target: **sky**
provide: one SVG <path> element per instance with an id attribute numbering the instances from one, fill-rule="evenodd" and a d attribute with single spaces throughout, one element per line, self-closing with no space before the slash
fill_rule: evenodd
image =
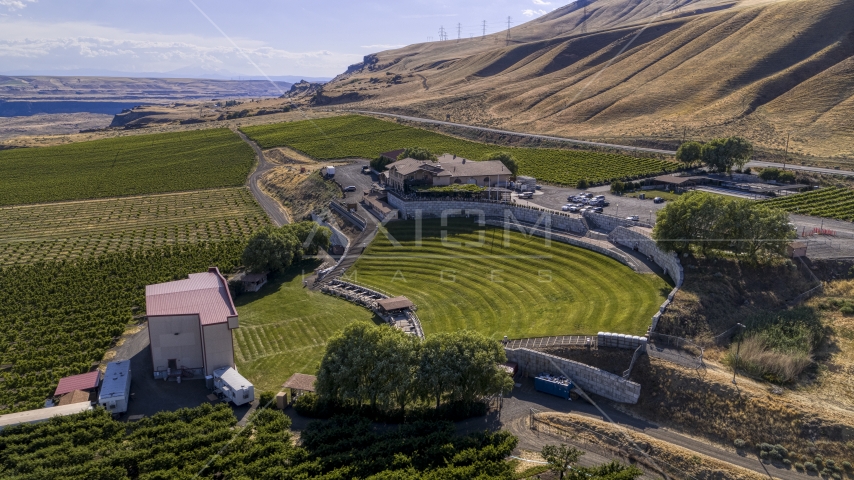
<path id="1" fill-rule="evenodd" d="M 507 29 L 507 17 L 511 17 L 513 26 L 526 22 L 563 5 L 564 1 L 532 0 L 230 0 L 0 0 L 0 74 L 33 75 L 103 75 L 120 72 L 135 75 L 156 73 L 180 76 L 279 76 L 334 77 L 370 53 L 438 39 L 440 27 L 444 27 L 450 38 L 463 37 L 480 35 L 485 20 L 487 34 Z"/>

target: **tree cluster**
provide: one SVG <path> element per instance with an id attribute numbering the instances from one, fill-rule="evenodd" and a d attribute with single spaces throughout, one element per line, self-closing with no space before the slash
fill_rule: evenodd
<path id="1" fill-rule="evenodd" d="M 617 461 L 591 467 L 582 467 L 575 465 L 585 452 L 563 444 L 559 445 L 547 445 L 542 448 L 541 455 L 546 460 L 549 470 L 557 474 L 560 480 L 631 480 L 642 475 L 642 471 L 637 467 L 624 465 Z"/>
<path id="2" fill-rule="evenodd" d="M 768 181 L 776 181 L 782 183 L 793 183 L 796 178 L 794 173 L 790 171 L 782 170 L 772 167 L 762 169 L 758 176 L 762 179 Z"/>
<path id="3" fill-rule="evenodd" d="M 330 243 L 331 231 L 327 228 L 310 221 L 305 221 L 278 227 L 268 226 L 251 237 L 243 253 L 242 258 L 243 265 L 252 272 L 273 272 L 287 269 L 292 263 L 300 261 L 305 255 L 316 255 L 319 250 L 328 248 Z"/>
<path id="4" fill-rule="evenodd" d="M 705 165 L 710 171 L 728 173 L 735 169 L 741 169 L 753 154 L 753 145 L 747 140 L 741 137 L 717 138 L 705 144 L 691 141 L 683 143 L 677 151 L 676 156 L 677 160 L 689 166 L 700 164 Z"/>
<path id="5" fill-rule="evenodd" d="M 486 161 L 495 160 L 501 161 L 504 166 L 510 171 L 513 176 L 517 175 L 518 169 L 518 163 L 514 156 L 509 153 L 510 152 L 503 151 L 499 152 L 494 152 L 487 155 L 482 159 Z"/>
<path id="6" fill-rule="evenodd" d="M 633 191 L 639 189 L 644 184 L 641 182 L 634 182 L 630 181 L 624 182 L 617 180 L 613 182 L 612 181 L 610 189 L 611 193 L 619 194 L 628 191 Z"/>
<path id="7" fill-rule="evenodd" d="M 415 146 L 405 148 L 403 152 L 398 156 L 398 160 L 409 158 L 427 161 L 425 160 L 435 161 L 437 160 L 437 156 L 429 150 L 422 147 Z"/>
<path id="8" fill-rule="evenodd" d="M 787 213 L 762 204 L 743 199 L 734 199 L 702 192 L 692 192 L 683 195 L 677 200 L 670 203 L 658 213 L 653 235 L 659 247 L 666 251 L 685 252 L 695 249 L 707 254 L 710 250 L 726 251 L 756 259 L 759 253 L 774 255 L 783 254 L 786 246 L 796 235 L 789 225 Z"/>
<path id="9" fill-rule="evenodd" d="M 385 326 L 379 327 L 365 323 L 353 323 L 329 341 L 318 373 L 315 387 L 319 400 L 345 406 L 368 406 L 375 411 L 401 414 L 409 407 L 431 404 L 438 410 L 444 403 L 472 404 L 487 396 L 504 391 L 512 386 L 512 379 L 498 366 L 507 360 L 500 343 L 475 332 L 465 331 L 432 335 L 423 341 L 415 337 Z"/>

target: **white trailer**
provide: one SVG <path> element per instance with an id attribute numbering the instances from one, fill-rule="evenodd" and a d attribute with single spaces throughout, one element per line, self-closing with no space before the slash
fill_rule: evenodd
<path id="1" fill-rule="evenodd" d="M 254 386 L 233 368 L 229 367 L 223 367 L 213 371 L 215 391 L 228 401 L 230 401 L 238 406 L 254 401 Z"/>
<path id="2" fill-rule="evenodd" d="M 128 403 L 130 396 L 131 374 L 129 359 L 124 361 L 108 363 L 105 374 L 98 397 L 98 404 L 111 413 L 116 414 L 125 413 L 128 408 Z"/>
<path id="3" fill-rule="evenodd" d="M 334 177 L 335 173 L 335 167 L 333 166 L 326 166 L 321 169 L 321 171 L 322 175 L 328 178 L 330 178 Z"/>

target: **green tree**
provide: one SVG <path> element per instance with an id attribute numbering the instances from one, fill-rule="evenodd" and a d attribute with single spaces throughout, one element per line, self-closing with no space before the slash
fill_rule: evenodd
<path id="1" fill-rule="evenodd" d="M 584 452 L 572 447 L 568 447 L 565 443 L 558 446 L 554 445 L 547 445 L 542 448 L 541 453 L 542 457 L 548 462 L 549 469 L 559 475 L 560 480 L 564 478 L 565 474 L 570 467 L 577 462 Z"/>
<path id="2" fill-rule="evenodd" d="M 703 163 L 713 171 L 730 173 L 734 168 L 742 168 L 753 154 L 753 145 L 748 141 L 740 137 L 731 137 L 715 139 L 702 146 L 701 154 Z"/>
<path id="3" fill-rule="evenodd" d="M 584 180 L 583 178 L 578 180 L 576 184 L 576 188 L 581 189 L 586 189 L 589 187 L 589 183 L 585 178 Z"/>
<path id="4" fill-rule="evenodd" d="M 317 395 L 324 401 L 332 401 L 344 404 L 361 405 L 365 400 L 375 403 L 378 394 L 375 390 L 375 379 L 372 375 L 378 358 L 376 347 L 382 335 L 381 329 L 364 322 L 357 322 L 349 325 L 329 340 L 318 372 L 315 387 Z"/>
<path id="5" fill-rule="evenodd" d="M 619 194 L 623 193 L 626 189 L 626 184 L 618 180 L 612 182 L 610 188 L 611 193 L 618 194 Z"/>
<path id="6" fill-rule="evenodd" d="M 435 161 L 437 160 L 437 156 L 427 149 L 421 147 L 416 146 L 412 147 L 407 147 L 398 157 L 398 161 L 407 158 L 412 158 L 418 160 L 428 160 Z"/>
<path id="7" fill-rule="evenodd" d="M 503 151 L 499 152 L 494 152 L 487 155 L 482 160 L 497 160 L 502 162 L 506 168 L 510 171 L 512 175 L 516 175 L 518 171 L 518 163 L 514 156 L 513 156 L 508 152 Z"/>
<path id="8" fill-rule="evenodd" d="M 653 237 L 661 250 L 681 253 L 689 251 L 692 247 L 698 248 L 705 253 L 710 250 L 726 250 L 756 259 L 760 252 L 775 255 L 783 254 L 786 244 L 795 236 L 788 224 L 788 215 L 782 211 L 744 199 L 732 199 L 702 192 L 691 192 L 670 203 L 658 213 L 657 222 L 653 230 Z"/>
<path id="9" fill-rule="evenodd" d="M 698 142 L 689 141 L 681 144 L 676 153 L 676 159 L 690 167 L 701 161 L 703 145 Z"/>
<path id="10" fill-rule="evenodd" d="M 773 180 L 777 180 L 780 174 L 780 170 L 773 167 L 768 167 L 770 168 L 765 168 L 761 170 L 761 171 L 758 175 L 760 179 L 768 181 Z"/>
<path id="11" fill-rule="evenodd" d="M 370 161 L 370 167 L 379 172 L 385 171 L 387 166 L 395 161 L 382 156 L 381 156 L 380 156 Z"/>
<path id="12" fill-rule="evenodd" d="M 611 462 L 593 467 L 575 467 L 569 471 L 566 480 L 632 480 L 644 474 L 638 467 L 624 465 L 615 460 Z"/>
<path id="13" fill-rule="evenodd" d="M 251 271 L 255 272 L 272 271 L 270 272 L 280 271 L 288 268 L 296 257 L 301 254 L 300 242 L 292 233 L 270 226 L 256 233 L 249 241 L 242 255 L 242 264 Z"/>
<path id="14" fill-rule="evenodd" d="M 281 230 L 291 233 L 298 239 L 304 254 L 315 255 L 321 250 L 327 250 L 330 244 L 331 234 L 331 230 L 316 223 L 311 221 L 303 221 L 282 226 Z"/>

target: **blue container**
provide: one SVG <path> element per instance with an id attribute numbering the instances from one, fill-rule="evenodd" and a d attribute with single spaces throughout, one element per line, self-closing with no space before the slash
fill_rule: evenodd
<path id="1" fill-rule="evenodd" d="M 565 399 L 569 399 L 569 393 L 572 387 L 572 382 L 567 380 L 566 384 L 557 380 L 543 377 L 536 377 L 534 380 L 535 384 L 535 388 L 537 391 L 557 396 Z"/>

